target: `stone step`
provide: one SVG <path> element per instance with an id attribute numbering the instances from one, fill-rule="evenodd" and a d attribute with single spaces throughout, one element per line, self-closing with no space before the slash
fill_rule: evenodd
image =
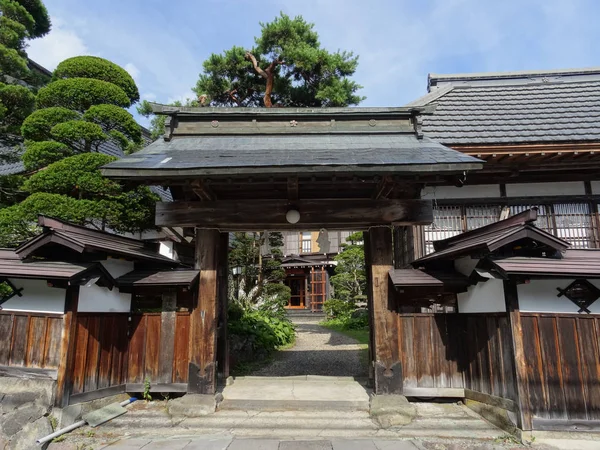
<path id="1" fill-rule="evenodd" d="M 223 400 L 219 405 L 219 410 L 300 411 L 312 410 L 317 411 L 369 411 L 370 391 L 351 377 L 334 377 L 301 376 L 297 377 L 249 377 L 237 378 L 232 385 L 226 387 L 222 392 Z"/>

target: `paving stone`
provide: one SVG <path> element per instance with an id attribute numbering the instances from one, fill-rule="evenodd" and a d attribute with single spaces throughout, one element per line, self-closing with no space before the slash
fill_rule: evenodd
<path id="1" fill-rule="evenodd" d="M 138 450 L 145 446 L 152 441 L 148 439 L 125 439 L 116 442 L 106 447 L 107 449 L 114 450 Z"/>
<path id="2" fill-rule="evenodd" d="M 279 446 L 279 440 L 273 439 L 234 439 L 226 450 L 278 450 Z"/>
<path id="3" fill-rule="evenodd" d="M 184 448 L 184 450 L 226 450 L 232 441 L 232 437 L 208 437 L 199 440 L 197 439 L 193 440 L 188 444 Z"/>
<path id="4" fill-rule="evenodd" d="M 332 444 L 333 450 L 378 450 L 373 441 L 369 439 L 367 440 L 363 440 L 333 439 Z"/>
<path id="5" fill-rule="evenodd" d="M 413 442 L 406 440 L 382 440 L 374 439 L 373 442 L 377 450 L 416 450 L 419 448 Z"/>
<path id="6" fill-rule="evenodd" d="M 327 440 L 296 440 L 292 441 L 281 441 L 279 446 L 279 450 L 332 450 L 332 445 L 331 441 Z"/>
<path id="7" fill-rule="evenodd" d="M 186 447 L 190 443 L 190 439 L 172 439 L 170 440 L 167 439 L 163 440 L 154 440 L 148 444 L 143 447 L 144 450 L 162 450 L 166 449 L 173 450 L 180 450 Z"/>

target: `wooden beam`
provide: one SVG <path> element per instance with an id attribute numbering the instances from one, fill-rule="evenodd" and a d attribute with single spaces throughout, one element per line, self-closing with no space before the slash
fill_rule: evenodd
<path id="1" fill-rule="evenodd" d="M 375 394 L 403 394 L 403 374 L 399 351 L 399 334 L 397 326 L 397 315 L 394 304 L 394 290 L 389 278 L 389 272 L 393 267 L 392 233 L 390 227 L 371 228 L 366 234 L 365 245 L 370 246 L 365 255 L 369 259 L 365 262 L 370 266 L 369 274 L 370 278 L 369 282 L 374 350 L 374 360 Z"/>
<path id="2" fill-rule="evenodd" d="M 228 278 L 229 274 L 228 263 L 229 237 L 229 233 L 220 233 L 219 242 L 218 290 L 218 309 L 219 313 L 218 324 L 217 350 L 218 372 L 219 376 L 225 381 L 229 376 L 229 355 L 228 324 L 227 318 L 228 310 Z"/>
<path id="3" fill-rule="evenodd" d="M 525 355 L 521 317 L 519 307 L 517 287 L 515 280 L 504 280 L 504 295 L 511 328 L 513 352 L 515 363 L 515 378 L 517 390 L 517 403 L 518 407 L 517 416 L 517 424 L 520 429 L 524 431 L 528 431 L 532 430 L 532 415 L 530 409 L 530 402 L 528 385 L 527 364 L 528 355 Z"/>
<path id="4" fill-rule="evenodd" d="M 414 226 L 402 226 L 400 227 L 394 227 L 394 269 L 402 269 L 409 266 L 411 262 L 415 260 L 414 231 Z"/>
<path id="5" fill-rule="evenodd" d="M 162 294 L 162 306 L 161 317 L 160 340 L 158 368 L 159 366 L 157 382 L 167 384 L 173 382 L 173 371 L 174 351 L 176 319 L 177 303 L 177 288 L 166 289 Z"/>
<path id="6" fill-rule="evenodd" d="M 200 270 L 200 274 L 198 296 L 190 315 L 189 377 L 188 382 L 188 392 L 203 394 L 214 394 L 216 386 L 216 354 L 218 303 L 218 278 L 219 232 L 215 230 L 196 230 L 196 257 L 195 268 Z"/>
<path id="7" fill-rule="evenodd" d="M 213 202 L 183 202 L 157 203 L 156 214 L 156 226 L 194 226 L 200 228 L 217 228 L 223 231 L 305 230 L 326 228 L 337 229 L 365 229 L 372 226 L 389 225 L 430 224 L 433 220 L 432 204 L 430 200 L 396 199 L 375 200 L 363 199 L 323 199 L 321 200 L 299 200 L 294 206 L 300 213 L 300 222 L 290 225 L 285 218 L 290 204 L 285 200 L 250 200 L 244 201 L 232 200 Z"/>
<path id="8" fill-rule="evenodd" d="M 79 286 L 68 286 L 65 298 L 65 311 L 63 317 L 63 326 L 60 349 L 59 361 L 57 373 L 57 381 L 54 405 L 61 408 L 67 406 L 69 401 L 69 396 L 71 392 L 72 384 L 73 366 L 75 358 L 75 352 L 77 321 L 77 313 L 79 297 Z"/>
<path id="9" fill-rule="evenodd" d="M 191 184 L 192 190 L 201 201 L 215 201 L 217 198 L 213 191 L 206 185 L 206 183 L 201 180 L 194 180 Z"/>
<path id="10" fill-rule="evenodd" d="M 299 198 L 299 188 L 298 177 L 296 176 L 290 176 L 287 180 L 287 186 L 288 200 L 292 202 L 296 202 Z"/>
<path id="11" fill-rule="evenodd" d="M 395 187 L 395 183 L 391 176 L 387 175 L 382 178 L 377 185 L 372 195 L 372 199 L 383 199 L 388 197 Z"/>

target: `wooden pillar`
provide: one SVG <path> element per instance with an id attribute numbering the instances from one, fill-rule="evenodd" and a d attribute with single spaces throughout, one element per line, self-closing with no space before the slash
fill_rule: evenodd
<path id="1" fill-rule="evenodd" d="M 229 378 L 229 346 L 227 329 L 228 295 L 228 280 L 229 274 L 228 261 L 229 239 L 229 233 L 220 233 L 219 242 L 218 288 L 219 293 L 218 298 L 219 314 L 218 325 L 219 331 L 217 340 L 218 374 L 223 379 Z"/>
<path id="2" fill-rule="evenodd" d="M 195 267 L 200 270 L 198 295 L 190 316 L 189 376 L 188 381 L 188 392 L 202 394 L 214 394 L 216 386 L 216 356 L 218 308 L 218 283 L 219 231 L 213 230 L 197 229 L 195 238 L 196 242 Z"/>
<path id="3" fill-rule="evenodd" d="M 72 386 L 73 366 L 75 359 L 75 350 L 77 323 L 77 313 L 79 297 L 79 286 L 69 286 L 66 291 L 65 302 L 65 306 L 63 318 L 59 361 L 57 373 L 57 381 L 54 404 L 57 407 L 63 407 L 67 406 Z"/>
<path id="4" fill-rule="evenodd" d="M 370 248 L 366 253 L 369 277 L 370 300 L 371 306 L 374 360 L 375 394 L 402 394 L 403 388 L 403 378 L 399 352 L 399 339 L 397 325 L 397 315 L 394 304 L 393 291 L 389 277 L 389 272 L 393 267 L 392 233 L 389 227 L 370 228 L 365 244 Z"/>
<path id="5" fill-rule="evenodd" d="M 406 268 L 415 259 L 414 230 L 414 226 L 397 226 L 393 228 L 394 232 L 394 268 L 399 269 Z"/>
<path id="6" fill-rule="evenodd" d="M 177 307 L 177 289 L 166 289 L 162 294 L 161 326 L 160 333 L 159 363 L 158 376 L 157 382 L 168 384 L 173 382 L 173 368 L 175 344 L 176 311 Z"/>
<path id="7" fill-rule="evenodd" d="M 517 415 L 517 424 L 520 429 L 524 431 L 530 431 L 532 428 L 532 419 L 530 407 L 526 358 L 523 341 L 522 325 L 518 299 L 517 283 L 513 280 L 505 280 L 503 284 L 506 304 L 511 330 L 515 372 L 516 389 L 518 398 L 516 399 L 519 407 Z"/>

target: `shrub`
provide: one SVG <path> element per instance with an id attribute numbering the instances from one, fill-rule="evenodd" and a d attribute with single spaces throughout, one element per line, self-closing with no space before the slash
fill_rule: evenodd
<path id="1" fill-rule="evenodd" d="M 120 106 L 125 108 L 130 106 L 131 102 L 126 94 L 121 88 L 114 84 L 109 82 L 96 79 L 86 78 L 71 78 L 67 79 L 61 79 L 53 82 L 39 90 L 37 98 L 37 104 L 38 108 L 54 107 L 58 106 L 82 112 L 88 110 L 91 106 L 101 104 L 110 104 Z"/>
<path id="2" fill-rule="evenodd" d="M 32 142 L 30 141 L 26 143 L 26 149 L 22 156 L 22 160 L 27 171 L 32 171 L 45 167 L 66 157 L 72 156 L 73 152 L 67 145 L 54 141 Z"/>
<path id="3" fill-rule="evenodd" d="M 128 72 L 119 66 L 105 59 L 93 56 L 78 56 L 64 60 L 58 65 L 53 74 L 53 78 L 56 80 L 68 78 L 91 78 L 111 83 L 119 87 L 127 96 L 130 102 L 129 106 L 139 100 L 139 92 L 134 80 Z"/>
<path id="4" fill-rule="evenodd" d="M 49 107 L 51 108 L 41 109 L 34 112 L 25 119 L 21 127 L 21 133 L 24 138 L 28 140 L 39 141 L 47 140 L 51 138 L 51 129 L 57 124 L 68 121 L 77 119 L 80 115 L 76 112 L 62 107 Z"/>
<path id="5" fill-rule="evenodd" d="M 323 308 L 328 318 L 332 318 L 345 317 L 349 316 L 355 309 L 355 305 L 348 301 L 335 299 L 331 299 L 324 302 Z"/>

